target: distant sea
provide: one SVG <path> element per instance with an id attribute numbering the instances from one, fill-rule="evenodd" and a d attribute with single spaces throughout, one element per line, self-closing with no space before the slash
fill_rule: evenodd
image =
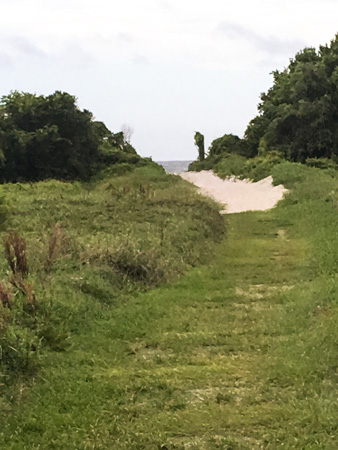
<path id="1" fill-rule="evenodd" d="M 174 174 L 178 174 L 187 171 L 189 165 L 192 161 L 190 160 L 188 161 L 155 161 L 159 164 L 162 165 L 167 173 Z"/>

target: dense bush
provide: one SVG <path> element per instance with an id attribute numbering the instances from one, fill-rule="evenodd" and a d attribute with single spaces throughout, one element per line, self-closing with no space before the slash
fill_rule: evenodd
<path id="1" fill-rule="evenodd" d="M 254 156 L 255 152 L 251 152 L 250 149 L 246 144 L 244 140 L 235 135 L 231 134 L 226 134 L 222 137 L 214 140 L 209 148 L 209 158 L 217 158 L 221 156 L 225 156 L 227 154 L 236 154 L 242 156 L 249 157 Z"/>
<path id="2" fill-rule="evenodd" d="M 307 158 L 305 163 L 309 166 L 318 168 L 323 169 L 327 169 L 329 168 L 334 169 L 338 169 L 338 158 Z"/>
<path id="3" fill-rule="evenodd" d="M 338 110 L 337 106 L 338 94 L 338 35 L 331 41 L 330 45 L 320 46 L 319 51 L 313 48 L 306 48 L 295 55 L 286 70 L 273 72 L 274 83 L 267 93 L 262 93 L 259 108 L 259 115 L 249 125 L 246 131 L 244 139 L 251 148 L 258 150 L 261 138 L 265 139 L 269 147 L 282 151 L 286 159 L 291 161 L 304 162 L 308 158 L 330 158 L 338 153 Z"/>
<path id="4" fill-rule="evenodd" d="M 87 179 L 106 166 L 120 162 L 137 164 L 141 159 L 130 145 L 125 142 L 123 133 L 112 134 L 103 123 L 94 121 L 93 116 L 89 111 L 79 109 L 73 96 L 58 91 L 46 97 L 27 93 L 14 92 L 7 96 L 2 97 L 0 104 L 0 182 L 21 181 L 35 181 L 50 178 L 73 180 L 78 179 Z"/>
<path id="5" fill-rule="evenodd" d="M 209 169 L 218 165 L 223 158 L 226 160 L 220 164 L 228 175 L 227 168 L 230 161 L 227 155 L 232 154 L 253 158 L 258 156 L 264 158 L 253 161 L 243 168 L 244 172 L 251 172 L 248 166 L 252 167 L 253 175 L 249 178 L 255 178 L 259 176 L 257 170 L 268 169 L 270 157 L 266 157 L 268 153 L 277 152 L 288 161 L 305 163 L 318 168 L 337 168 L 338 144 L 338 33 L 329 45 L 321 46 L 318 51 L 313 48 L 306 48 L 296 54 L 294 58 L 290 60 L 289 66 L 282 71 L 273 72 L 274 81 L 272 87 L 265 93 L 261 94 L 261 101 L 258 107 L 259 113 L 247 126 L 243 139 L 231 134 L 227 134 L 213 141 L 209 149 L 209 153 L 203 164 L 192 165 L 191 170 Z"/>
<path id="6" fill-rule="evenodd" d="M 253 158 L 246 158 L 243 156 L 233 153 L 226 154 L 219 158 L 209 158 L 202 162 L 196 161 L 190 164 L 189 170 L 199 171 L 204 170 L 212 170 L 222 178 L 225 178 L 233 176 L 244 179 L 244 178 L 256 181 L 269 176 L 274 166 L 284 161 L 280 153 L 275 151 L 271 151 L 264 155 L 257 156 Z"/>

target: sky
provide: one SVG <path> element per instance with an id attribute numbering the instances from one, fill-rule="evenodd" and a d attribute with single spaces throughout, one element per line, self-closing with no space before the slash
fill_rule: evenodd
<path id="1" fill-rule="evenodd" d="M 205 135 L 206 147 L 215 139 L 227 133 L 242 136 L 250 120 L 256 115 L 260 94 L 268 90 L 272 83 L 272 70 L 283 70 L 298 51 L 306 47 L 316 47 L 329 42 L 337 34 L 338 0 L 141 0 L 0 0 L 0 97 L 15 90 L 47 95 L 59 90 L 76 96 L 80 108 L 89 110 L 113 132 L 119 132 L 125 125 L 132 130 L 131 142 L 141 156 L 151 156 L 155 161 L 196 159 L 197 151 L 194 145 L 194 132 L 199 131 Z"/>

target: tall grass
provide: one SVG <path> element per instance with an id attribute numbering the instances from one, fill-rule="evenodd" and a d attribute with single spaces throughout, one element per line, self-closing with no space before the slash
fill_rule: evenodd
<path id="1" fill-rule="evenodd" d="M 338 181 L 335 172 L 282 162 L 272 169 L 275 184 L 283 183 L 289 190 L 286 198 L 270 211 L 235 214 L 227 216 L 227 233 L 223 240 L 214 245 L 216 236 L 221 236 L 223 225 L 213 205 L 196 196 L 177 178 L 163 177 L 155 172 L 102 180 L 83 191 L 82 185 L 39 185 L 39 198 L 56 195 L 52 208 L 45 212 L 30 194 L 30 186 L 21 197 L 20 214 L 11 216 L 11 230 L 16 220 L 20 223 L 26 240 L 29 275 L 25 280 L 34 284 L 41 309 L 45 298 L 55 302 L 47 311 L 50 323 L 60 332 L 60 343 L 68 342 L 70 346 L 61 351 L 46 346 L 32 354 L 40 364 L 39 372 L 30 371 L 30 376 L 15 386 L 6 383 L 0 403 L 0 444 L 2 448 L 165 449 L 334 449 L 338 447 L 337 378 L 338 262 Z M 46 275 L 45 266 L 52 228 L 59 220 L 67 237 L 67 244 Z M 42 233 L 28 221 L 35 219 L 38 210 L 48 225 Z M 0 330 L 13 310 L 0 304 Z M 192 268 L 172 285 L 162 281 L 174 278 L 186 267 Z M 3 282 L 11 304 L 16 300 L 9 283 Z M 201 258 L 207 260 L 208 253 L 213 259 L 201 267 Z M 101 213 L 103 203 L 110 212 Z M 46 327 L 41 335 L 48 336 Z M 158 287 L 149 291 L 149 285 Z"/>
<path id="2" fill-rule="evenodd" d="M 123 295 L 142 291 L 174 280 L 191 267 L 208 261 L 216 242 L 220 240 L 224 232 L 224 220 L 219 214 L 217 205 L 210 201 L 201 199 L 190 186 L 177 177 L 166 175 L 161 168 L 152 165 L 119 175 L 106 174 L 87 184 L 50 181 L 33 184 L 22 184 L 4 185 L 3 190 L 9 209 L 6 219 L 6 227 L 9 232 L 3 232 L 3 246 L 0 250 L 6 257 L 0 261 L 0 288 L 1 326 L 0 343 L 1 347 L 0 370 L 7 385 L 28 371 L 36 370 L 42 361 L 45 347 L 61 350 L 67 347 L 71 335 L 76 332 L 76 327 L 103 305 L 107 307 L 114 304 Z"/>

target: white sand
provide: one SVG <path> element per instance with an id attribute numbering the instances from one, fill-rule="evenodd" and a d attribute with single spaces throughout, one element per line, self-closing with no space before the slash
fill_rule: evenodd
<path id="1" fill-rule="evenodd" d="M 247 211 L 262 210 L 267 210 L 275 206 L 283 197 L 287 190 L 283 185 L 273 186 L 271 176 L 254 183 L 248 180 L 241 180 L 233 178 L 223 180 L 215 175 L 212 171 L 203 171 L 199 172 L 184 172 L 179 176 L 200 188 L 200 192 L 204 195 L 210 196 L 218 202 L 225 205 L 226 209 L 222 213 L 235 213 Z"/>

